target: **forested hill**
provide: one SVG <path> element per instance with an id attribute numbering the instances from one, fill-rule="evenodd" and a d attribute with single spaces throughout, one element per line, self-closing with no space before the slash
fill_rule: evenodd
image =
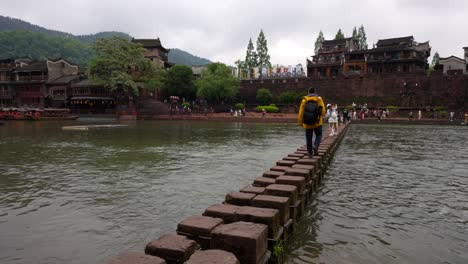
<path id="1" fill-rule="evenodd" d="M 34 59 L 59 58 L 63 58 L 80 65 L 85 66 L 94 54 L 92 44 L 99 38 L 106 38 L 114 36 L 118 36 L 130 39 L 130 35 L 125 33 L 113 31 L 107 32 L 100 32 L 95 34 L 85 35 L 75 35 L 68 33 L 44 28 L 19 19 L 2 16 L 0 14 L 0 59 L 27 57 Z M 177 64 L 181 64 L 189 66 L 194 65 L 203 65 L 211 63 L 209 60 L 197 57 L 187 52 L 177 49 L 170 49 L 169 56 L 169 62 Z"/>
<path id="2" fill-rule="evenodd" d="M 212 63 L 210 60 L 203 58 L 198 57 L 191 54 L 185 51 L 175 48 L 174 49 L 170 49 L 169 56 L 169 62 L 177 64 L 181 64 L 184 65 L 189 66 L 196 65 L 194 66 L 202 65 L 206 65 Z"/>

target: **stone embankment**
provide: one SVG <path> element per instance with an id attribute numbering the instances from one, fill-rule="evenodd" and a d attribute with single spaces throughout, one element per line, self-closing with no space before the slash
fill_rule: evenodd
<path id="1" fill-rule="evenodd" d="M 283 263 L 284 249 L 292 237 L 295 226 L 313 197 L 312 193 L 316 191 L 321 183 L 334 154 L 349 125 L 339 126 L 337 136 L 331 136 L 325 135 L 319 149 L 319 154 L 309 158 L 305 146 L 300 147 L 296 150 L 277 162 L 274 166 L 253 181 L 252 185 L 246 186 L 240 190 L 226 194 L 224 202 L 210 206 L 201 215 L 188 217 L 179 223 L 175 234 L 164 234 L 159 239 L 149 242 L 143 252 L 125 253 L 111 260 L 110 264 L 128 264 L 173 263 L 200 264 L 204 263 L 241 264 L 252 264 Z"/>

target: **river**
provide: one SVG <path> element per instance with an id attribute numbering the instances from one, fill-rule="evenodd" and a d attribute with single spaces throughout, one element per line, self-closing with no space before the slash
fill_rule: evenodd
<path id="1" fill-rule="evenodd" d="M 225 193 L 242 188 L 304 142 L 302 129 L 294 124 L 146 121 L 130 123 L 128 128 L 81 131 L 61 131 L 61 125 L 100 124 L 101 120 L 83 120 L 71 122 L 10 122 L 0 128 L 0 263 L 105 263 L 110 257 L 127 250 L 142 251 L 146 243 L 166 232 L 174 233 L 178 222 L 188 216 L 201 214 L 208 205 L 222 202 Z M 347 133 L 337 152 L 323 184 L 298 226 L 288 254 L 288 263 L 468 263 L 468 231 L 468 166 L 467 129 L 462 127 L 353 125 Z"/>
<path id="2" fill-rule="evenodd" d="M 317 193 L 315 201 L 309 206 L 296 231 L 295 239 L 290 248 L 288 263 L 468 263 L 468 127 L 430 126 L 404 126 L 352 125 L 337 151 L 321 188 Z"/>

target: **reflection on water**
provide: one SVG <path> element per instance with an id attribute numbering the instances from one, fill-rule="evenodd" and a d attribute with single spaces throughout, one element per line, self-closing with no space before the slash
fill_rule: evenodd
<path id="1" fill-rule="evenodd" d="M 273 166 L 274 162 L 303 144 L 303 131 L 294 124 L 213 123 L 201 122 L 134 122 L 129 128 L 82 131 L 61 131 L 61 125 L 77 125 L 100 122 L 97 120 L 72 122 L 10 122 L 0 128 L 0 263 L 105 263 L 109 257 L 127 250 L 142 251 L 148 241 L 158 238 L 163 232 L 175 232 L 177 222 L 188 216 L 201 214 L 205 208 L 212 204 L 221 202 L 227 192 L 237 190 L 250 183 L 264 171 Z"/>
<path id="2" fill-rule="evenodd" d="M 290 248 L 288 263 L 468 263 L 468 129 L 463 127 L 401 126 L 377 126 L 353 125 L 340 146 L 322 187 L 316 195 L 316 199 L 308 208 L 295 233 L 294 241 Z"/>

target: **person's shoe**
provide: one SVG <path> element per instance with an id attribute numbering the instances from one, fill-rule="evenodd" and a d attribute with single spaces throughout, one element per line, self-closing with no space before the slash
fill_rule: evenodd
<path id="1" fill-rule="evenodd" d="M 308 158 L 312 158 L 313 156 L 313 154 L 312 153 L 308 153 Z"/>
<path id="2" fill-rule="evenodd" d="M 318 148 L 314 148 L 314 155 L 318 156 L 319 155 Z"/>

